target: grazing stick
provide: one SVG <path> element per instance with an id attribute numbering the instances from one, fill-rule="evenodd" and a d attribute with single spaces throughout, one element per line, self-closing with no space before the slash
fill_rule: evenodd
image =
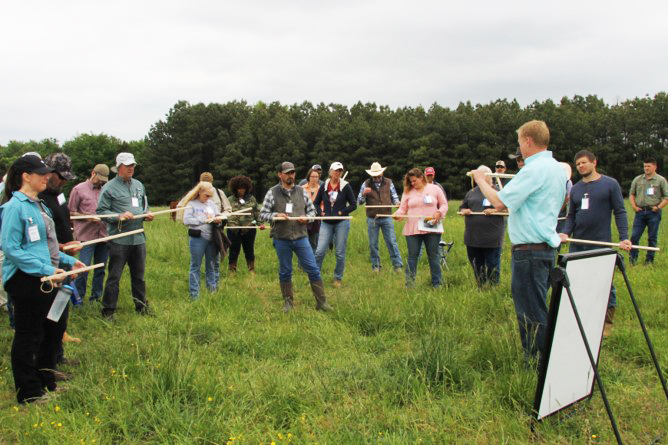
<path id="1" fill-rule="evenodd" d="M 106 263 L 100 263 L 69 271 L 63 272 L 49 276 L 41 277 L 40 281 L 43 282 L 51 281 L 57 279 L 64 278 L 68 276 L 77 274 L 82 272 L 86 272 L 100 267 L 104 267 Z"/>
<path id="2" fill-rule="evenodd" d="M 566 238 L 566 241 L 576 243 L 583 244 L 596 245 L 610 247 L 620 247 L 620 243 L 603 242 L 597 241 L 578 239 L 570 238 Z M 656 251 L 660 251 L 660 249 L 655 247 L 644 246 L 632 245 L 631 247 L 634 249 L 647 250 Z"/>
<path id="3" fill-rule="evenodd" d="M 63 247 L 63 250 L 69 250 L 83 247 L 89 245 L 107 241 L 113 239 L 119 238 L 144 232 L 143 228 L 138 229 L 109 236 L 102 238 L 91 240 L 77 244 L 69 245 Z"/>

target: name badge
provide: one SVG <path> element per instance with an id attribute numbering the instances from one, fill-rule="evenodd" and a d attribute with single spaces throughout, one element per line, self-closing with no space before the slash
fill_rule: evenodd
<path id="1" fill-rule="evenodd" d="M 240 198 L 239 201 L 239 203 L 243 205 L 244 203 L 245 205 L 245 200 Z"/>
<path id="2" fill-rule="evenodd" d="M 487 207 L 491 206 L 490 201 L 486 198 L 484 198 L 482 204 L 483 207 Z"/>
<path id="3" fill-rule="evenodd" d="M 35 225 L 28 227 L 28 233 L 29 239 L 31 242 L 35 242 L 40 240 L 40 236 L 39 234 L 38 227 Z"/>
<path id="4" fill-rule="evenodd" d="M 429 195 L 425 195 L 423 199 L 424 203 L 427 204 L 431 204 L 432 202 L 432 197 Z"/>
<path id="5" fill-rule="evenodd" d="M 65 195 L 62 193 L 57 196 L 57 200 L 58 204 L 62 206 L 66 201 Z"/>
<path id="6" fill-rule="evenodd" d="M 646 195 L 651 196 L 655 195 L 654 194 L 654 187 L 652 186 L 648 187 L 647 190 Z"/>
<path id="7" fill-rule="evenodd" d="M 293 204 L 291 203 L 287 203 L 285 209 L 285 213 L 292 213 L 293 211 Z"/>
<path id="8" fill-rule="evenodd" d="M 589 201 L 588 194 L 585 194 L 582 199 L 581 205 L 581 209 L 584 210 L 590 209 L 589 208 Z"/>
<path id="9" fill-rule="evenodd" d="M 132 197 L 131 199 L 131 203 L 132 207 L 139 207 L 139 202 L 137 197 Z"/>

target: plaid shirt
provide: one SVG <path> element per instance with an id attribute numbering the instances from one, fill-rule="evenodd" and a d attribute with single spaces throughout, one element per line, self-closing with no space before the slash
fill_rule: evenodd
<path id="1" fill-rule="evenodd" d="M 274 216 L 277 212 L 273 211 L 275 203 L 273 193 L 271 188 L 265 196 L 262 207 L 260 211 L 260 220 L 272 222 Z M 304 194 L 304 198 L 306 205 L 306 217 L 316 217 L 316 210 L 305 189 L 301 188 Z"/>

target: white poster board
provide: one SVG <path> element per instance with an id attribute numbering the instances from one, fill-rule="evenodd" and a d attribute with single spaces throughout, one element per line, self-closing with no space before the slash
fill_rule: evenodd
<path id="1" fill-rule="evenodd" d="M 534 411 L 538 420 L 550 415 L 590 395 L 593 389 L 595 375 L 566 290 L 563 286 L 559 285 L 553 290 L 548 321 L 548 337 L 545 357 L 538 382 L 534 404 Z M 558 264 L 565 269 L 570 283 L 570 289 L 594 359 L 597 365 L 608 301 L 617 257 L 617 253 L 611 249 L 599 249 L 589 251 L 560 255 Z"/>

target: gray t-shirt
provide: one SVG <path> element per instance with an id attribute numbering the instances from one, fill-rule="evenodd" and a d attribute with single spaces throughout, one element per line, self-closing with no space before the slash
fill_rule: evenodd
<path id="1" fill-rule="evenodd" d="M 60 263 L 59 249 L 59 245 L 56 233 L 55 224 L 52 218 L 48 214 L 45 208 L 40 200 L 32 200 L 38 204 L 45 226 L 48 247 L 52 264 L 57 269 Z"/>

